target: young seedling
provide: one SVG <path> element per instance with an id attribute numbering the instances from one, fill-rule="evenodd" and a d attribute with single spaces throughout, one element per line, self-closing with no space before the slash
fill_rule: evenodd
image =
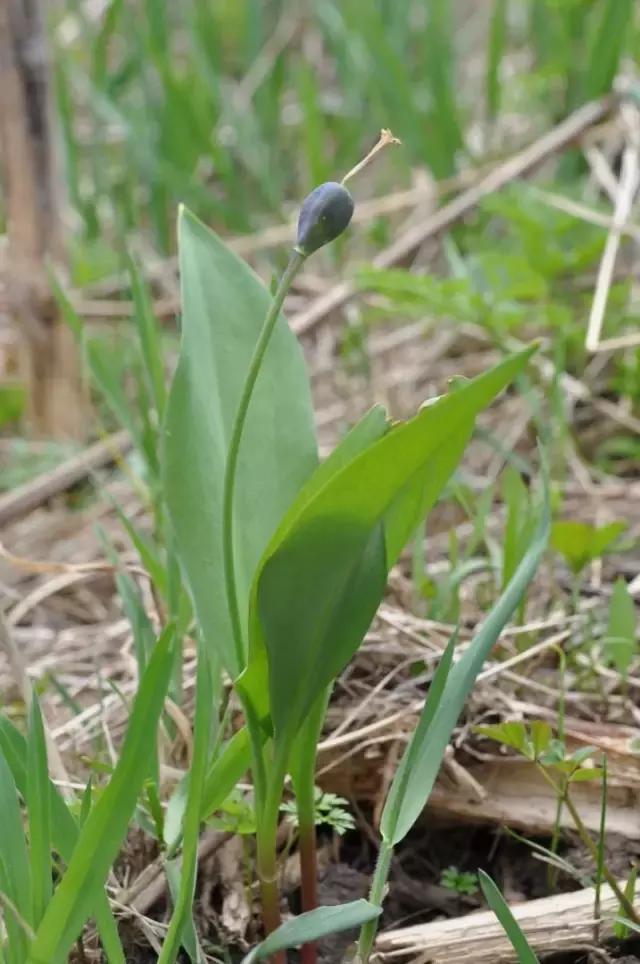
<path id="1" fill-rule="evenodd" d="M 475 732 L 515 749 L 518 753 L 533 764 L 552 789 L 558 802 L 558 809 L 566 808 L 581 841 L 594 861 L 598 878 L 603 877 L 615 893 L 626 916 L 635 923 L 640 923 L 634 907 L 618 884 L 615 876 L 604 862 L 601 846 L 595 842 L 583 821 L 572 797 L 571 788 L 575 783 L 603 778 L 603 766 L 594 764 L 593 757 L 598 751 L 593 747 L 582 747 L 571 753 L 568 752 L 563 738 L 554 737 L 550 724 L 545 721 L 533 721 L 527 726 L 523 721 L 506 722 L 506 723 L 475 727 Z"/>
<path id="2" fill-rule="evenodd" d="M 587 565 L 610 551 L 626 528 L 625 522 L 614 522 L 600 527 L 574 520 L 559 520 L 553 523 L 551 534 L 551 544 L 564 558 L 573 575 L 572 599 L 574 610 L 577 610 L 581 576 Z"/>
<path id="3" fill-rule="evenodd" d="M 460 895 L 475 895 L 478 891 L 478 878 L 476 873 L 460 871 L 456 866 L 451 865 L 442 872 L 440 882 L 442 886 Z"/>

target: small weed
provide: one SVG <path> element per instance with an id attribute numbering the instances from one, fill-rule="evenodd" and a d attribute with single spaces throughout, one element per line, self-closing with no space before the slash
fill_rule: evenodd
<path id="1" fill-rule="evenodd" d="M 453 891 L 461 895 L 475 895 L 479 889 L 478 877 L 477 873 L 461 871 L 455 866 L 451 865 L 442 872 L 440 883 L 444 887 Z"/>

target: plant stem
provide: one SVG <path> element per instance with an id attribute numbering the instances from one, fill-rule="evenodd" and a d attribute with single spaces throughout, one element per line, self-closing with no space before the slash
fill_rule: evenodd
<path id="1" fill-rule="evenodd" d="M 565 794 L 564 801 L 575 825 L 581 839 L 590 852 L 598 868 L 599 858 L 598 848 L 584 824 L 567 790 Z M 635 923 L 640 925 L 640 920 L 632 904 L 618 885 L 617 881 L 605 863 L 602 867 L 602 873 L 618 900 L 628 919 Z"/>
<path id="2" fill-rule="evenodd" d="M 541 764 L 537 764 L 538 770 L 559 796 L 569 812 L 579 837 L 589 852 L 598 868 L 600 863 L 599 851 L 574 804 L 569 792 L 569 787 L 560 788 Z M 615 895 L 628 919 L 635 923 L 640 925 L 640 919 L 631 902 L 619 886 L 615 877 L 605 863 L 602 867 L 602 874 Z"/>
<path id="3" fill-rule="evenodd" d="M 370 890 L 369 901 L 376 906 L 381 906 L 384 898 L 389 870 L 393 853 L 393 846 L 383 839 L 381 845 Z M 358 946 L 358 956 L 360 964 L 368 964 L 377 929 L 377 918 L 364 924 L 361 929 Z"/>
<path id="4" fill-rule="evenodd" d="M 271 303 L 254 349 L 234 420 L 224 473 L 223 493 L 222 542 L 224 574 L 238 673 L 245 664 L 242 622 L 238 601 L 234 551 L 234 515 L 233 508 L 238 461 L 242 436 L 252 396 L 267 348 L 286 295 L 296 274 L 305 260 L 304 255 L 294 250 Z"/>
<path id="5" fill-rule="evenodd" d="M 315 909 L 317 905 L 317 862 L 315 821 L 312 820 L 311 824 L 299 822 L 299 850 L 300 858 L 302 911 L 306 912 Z M 303 945 L 301 951 L 301 958 L 302 964 L 316 964 L 317 958 L 317 947 L 315 941 Z"/>
<path id="6" fill-rule="evenodd" d="M 301 729 L 296 738 L 292 759 L 291 775 L 295 792 L 299 831 L 299 857 L 300 863 L 302 908 L 303 912 L 312 911 L 317 905 L 316 809 L 315 778 L 317 748 L 332 687 L 328 687 L 318 699 L 303 723 Z M 315 964 L 317 957 L 317 951 L 315 943 L 303 945 L 301 955 L 303 964 Z"/>
<path id="7" fill-rule="evenodd" d="M 257 867 L 260 889 L 263 921 L 267 936 L 280 925 L 281 920 L 280 916 L 277 853 L 277 835 L 278 821 L 286 771 L 286 765 L 289 753 L 289 747 L 276 744 L 274 757 L 269 768 L 271 774 L 265 800 L 257 815 Z M 273 964 L 286 964 L 286 952 L 280 951 L 272 957 Z"/>
<path id="8" fill-rule="evenodd" d="M 295 786 L 299 833 L 299 855 L 301 879 L 301 899 L 303 912 L 311 911 L 317 907 L 317 864 L 315 814 L 315 746 L 304 757 L 296 775 Z M 314 941 L 303 945 L 301 951 L 301 964 L 317 964 L 317 947 Z M 326 701 L 322 702 L 322 719 Z"/>

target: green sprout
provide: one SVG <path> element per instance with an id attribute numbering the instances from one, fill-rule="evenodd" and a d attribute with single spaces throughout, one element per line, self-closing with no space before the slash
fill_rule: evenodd
<path id="1" fill-rule="evenodd" d="M 478 878 L 477 873 L 460 871 L 456 866 L 452 865 L 442 871 L 440 882 L 442 886 L 455 892 L 461 895 L 475 895 L 479 889 Z"/>
<path id="2" fill-rule="evenodd" d="M 325 793 L 316 786 L 315 791 L 315 826 L 327 825 L 331 827 L 340 835 L 344 835 L 347 831 L 355 828 L 355 821 L 352 814 L 347 810 L 348 802 L 345 798 L 333 793 Z M 298 808 L 297 801 L 293 799 L 282 804 L 281 811 L 287 814 L 289 820 L 295 827 L 299 826 Z"/>

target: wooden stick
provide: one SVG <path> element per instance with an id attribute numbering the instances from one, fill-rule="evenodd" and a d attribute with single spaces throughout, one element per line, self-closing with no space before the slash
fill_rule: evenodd
<path id="1" fill-rule="evenodd" d="M 0 496 L 0 527 L 32 510 L 50 498 L 70 488 L 98 469 L 117 461 L 131 449 L 132 443 L 129 433 L 123 430 L 106 437 L 49 471 Z"/>
<path id="2" fill-rule="evenodd" d="M 585 345 L 588 351 L 593 352 L 598 348 L 617 256 L 624 227 L 629 217 L 640 182 L 640 117 L 636 108 L 626 103 L 627 112 L 622 114 L 627 118 L 628 142 L 622 157 L 622 165 L 613 218 L 613 223 L 609 232 L 600 264 L 593 302 L 588 323 Z"/>
<path id="3" fill-rule="evenodd" d="M 505 933 L 492 911 L 484 911 L 463 917 L 402 928 L 381 933 L 376 942 L 376 950 L 381 960 L 418 959 L 435 964 L 504 964 L 518 960 Z M 595 892 L 594 887 L 582 890 L 531 901 L 510 907 L 513 912 L 534 950 L 538 954 L 588 946 L 594 943 L 594 912 Z M 613 936 L 613 921 L 619 913 L 618 901 L 608 885 L 601 888 L 600 915 L 600 937 L 605 940 Z M 634 903 L 638 906 L 640 884 L 636 889 Z M 620 885 L 623 889 L 627 882 L 621 879 Z"/>
<path id="4" fill-rule="evenodd" d="M 617 101 L 612 94 L 584 105 L 530 145 L 493 169 L 479 182 L 442 207 L 423 223 L 409 229 L 373 260 L 374 267 L 387 268 L 400 263 L 411 257 L 425 242 L 449 228 L 468 214 L 488 195 L 503 188 L 508 183 L 527 174 L 549 157 L 567 147 L 589 128 L 606 117 Z M 329 315 L 346 304 L 359 291 L 355 284 L 347 281 L 337 285 L 291 319 L 291 326 L 298 335 L 304 334 Z"/>

